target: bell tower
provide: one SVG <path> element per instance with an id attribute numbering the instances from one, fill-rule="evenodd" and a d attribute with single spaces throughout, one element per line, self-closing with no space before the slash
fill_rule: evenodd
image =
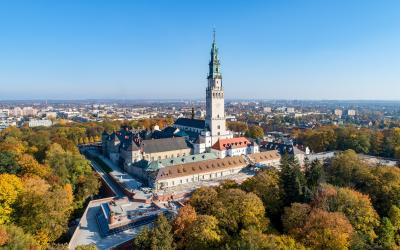
<path id="1" fill-rule="evenodd" d="M 206 129 L 210 132 L 211 140 L 211 145 L 217 142 L 219 138 L 225 138 L 231 133 L 227 133 L 226 128 L 225 121 L 224 98 L 224 92 L 222 84 L 222 77 L 220 69 L 220 62 L 218 56 L 218 49 L 216 44 L 215 35 L 215 29 L 213 35 L 213 39 L 211 51 L 211 58 L 209 63 L 208 84 L 206 90 L 206 117 L 205 121 Z"/>

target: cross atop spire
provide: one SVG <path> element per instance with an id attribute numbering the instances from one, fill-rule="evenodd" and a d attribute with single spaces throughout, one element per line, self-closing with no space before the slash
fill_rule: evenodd
<path id="1" fill-rule="evenodd" d="M 215 42 L 216 38 L 215 40 L 216 36 L 216 31 L 214 26 L 213 31 L 213 43 L 215 43 Z"/>

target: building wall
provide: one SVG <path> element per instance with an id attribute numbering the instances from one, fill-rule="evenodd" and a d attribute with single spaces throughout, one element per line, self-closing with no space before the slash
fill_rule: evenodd
<path id="1" fill-rule="evenodd" d="M 214 78 L 210 77 L 208 80 L 208 87 L 206 91 L 206 117 L 205 121 L 206 125 L 210 130 L 211 134 L 211 145 L 217 142 L 218 138 L 226 135 L 226 127 L 224 103 L 224 92 L 222 86 L 222 78 Z"/>
<path id="2" fill-rule="evenodd" d="M 181 130 L 186 131 L 195 132 L 200 134 L 204 129 L 201 129 L 192 127 L 184 126 L 176 124 L 175 124 L 172 126 Z"/>
<path id="3" fill-rule="evenodd" d="M 147 160 L 152 161 L 156 160 L 161 159 L 173 158 L 183 156 L 190 155 L 191 151 L 191 149 L 189 148 L 187 149 L 176 150 L 170 151 L 159 152 L 153 153 L 149 153 L 143 152 L 143 159 Z"/>
<path id="4" fill-rule="evenodd" d="M 156 186 L 155 184 L 156 189 L 169 188 L 188 183 L 190 183 L 209 180 L 220 178 L 226 176 L 236 174 L 240 172 L 245 166 L 240 166 L 242 167 L 230 168 L 232 169 L 227 169 L 220 171 L 213 171 L 197 174 L 185 176 L 174 178 L 160 180 L 156 181 Z"/>

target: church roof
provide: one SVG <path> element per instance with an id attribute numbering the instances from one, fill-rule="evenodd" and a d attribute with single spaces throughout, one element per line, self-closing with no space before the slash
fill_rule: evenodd
<path id="1" fill-rule="evenodd" d="M 141 146 L 142 150 L 146 153 L 153 153 L 170 151 L 186 149 L 190 149 L 184 137 L 173 137 L 171 138 L 156 139 L 148 140 L 143 140 L 141 144 Z"/>
<path id="2" fill-rule="evenodd" d="M 183 118 L 179 118 L 175 121 L 175 125 L 178 125 L 183 126 L 196 128 L 200 129 L 204 129 L 205 127 L 205 120 L 197 119 Z"/>

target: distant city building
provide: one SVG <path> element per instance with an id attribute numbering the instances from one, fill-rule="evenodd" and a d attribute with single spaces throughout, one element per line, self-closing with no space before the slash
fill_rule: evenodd
<path id="1" fill-rule="evenodd" d="M 48 119 L 54 118 L 52 119 L 57 118 L 57 112 L 52 112 L 48 111 L 50 112 L 45 112 L 45 117 Z"/>
<path id="2" fill-rule="evenodd" d="M 237 120 L 236 116 L 232 115 L 227 116 L 225 117 L 226 121 L 233 122 L 237 121 Z"/>
<path id="3" fill-rule="evenodd" d="M 31 127 L 38 127 L 42 126 L 44 127 L 48 127 L 52 126 L 52 121 L 50 120 L 45 119 L 41 120 L 35 119 L 31 119 L 30 121 L 29 119 L 28 126 Z"/>
<path id="4" fill-rule="evenodd" d="M 271 113 L 272 112 L 272 108 L 270 107 L 264 107 L 263 110 L 265 113 Z"/>
<path id="5" fill-rule="evenodd" d="M 9 117 L 10 114 L 10 110 L 8 109 L 0 109 L 0 116 Z"/>
<path id="6" fill-rule="evenodd" d="M 291 107 L 287 107 L 286 110 L 286 112 L 290 113 L 294 113 L 295 112 L 295 108 Z"/>
<path id="7" fill-rule="evenodd" d="M 341 117 L 343 113 L 344 112 L 340 109 L 335 109 L 334 112 L 335 115 L 339 117 Z"/>
<path id="8" fill-rule="evenodd" d="M 19 117 L 23 116 L 23 110 L 19 107 L 14 107 L 14 110 L 13 108 L 12 113 L 15 117 Z"/>
<path id="9" fill-rule="evenodd" d="M 38 112 L 35 108 L 29 107 L 23 107 L 22 110 L 22 115 L 25 116 L 36 116 L 37 112 Z"/>
<path id="10" fill-rule="evenodd" d="M 350 116 L 355 116 L 356 114 L 356 110 L 350 109 L 347 111 L 347 115 Z"/>

